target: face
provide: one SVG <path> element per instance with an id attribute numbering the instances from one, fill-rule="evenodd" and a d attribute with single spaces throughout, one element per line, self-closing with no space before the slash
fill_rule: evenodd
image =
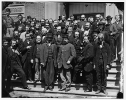
<path id="1" fill-rule="evenodd" d="M 107 23 L 111 23 L 111 19 L 107 19 Z"/>
<path id="2" fill-rule="evenodd" d="M 18 31 L 14 31 L 14 34 L 15 36 L 19 36 L 19 32 Z"/>
<path id="3" fill-rule="evenodd" d="M 36 24 L 33 22 L 31 22 L 31 26 L 34 26 Z"/>
<path id="4" fill-rule="evenodd" d="M 16 45 L 16 41 L 12 41 L 11 47 L 12 45 L 12 47 Z"/>
<path id="5" fill-rule="evenodd" d="M 86 23 L 85 25 L 85 29 L 89 29 L 90 27 L 90 23 Z"/>
<path id="6" fill-rule="evenodd" d="M 87 36 L 86 35 L 83 39 L 84 42 L 87 43 L 89 42 L 87 41 L 89 41 Z"/>
<path id="7" fill-rule="evenodd" d="M 57 32 L 61 32 L 61 28 L 59 26 L 57 29 Z"/>
<path id="8" fill-rule="evenodd" d="M 50 18 L 49 23 L 53 23 L 52 18 L 51 20 Z"/>
<path id="9" fill-rule="evenodd" d="M 73 15 L 70 19 L 73 21 L 74 19 Z"/>
<path id="10" fill-rule="evenodd" d="M 62 20 L 65 20 L 65 16 L 62 16 Z"/>
<path id="11" fill-rule="evenodd" d="M 72 32 L 72 27 L 68 27 L 68 32 Z"/>
<path id="12" fill-rule="evenodd" d="M 27 25 L 26 27 L 26 31 L 29 31 L 29 27 Z"/>
<path id="13" fill-rule="evenodd" d="M 18 31 L 22 31 L 22 27 L 20 25 L 18 28 Z"/>
<path id="14" fill-rule="evenodd" d="M 39 28 L 39 24 L 36 24 L 36 28 Z"/>
<path id="15" fill-rule="evenodd" d="M 100 15 L 96 15 L 96 19 L 97 21 L 100 20 Z"/>
<path id="16" fill-rule="evenodd" d="M 63 41 L 68 42 L 68 39 L 66 38 L 64 38 Z"/>
<path id="17" fill-rule="evenodd" d="M 98 37 L 99 44 L 100 42 L 101 44 L 104 38 L 103 34 L 99 34 Z"/>
<path id="18" fill-rule="evenodd" d="M 92 18 L 90 18 L 90 22 L 93 22 L 95 20 Z"/>
<path id="19" fill-rule="evenodd" d="M 75 32 L 75 37 L 78 38 L 79 36 L 79 32 Z"/>
<path id="20" fill-rule="evenodd" d="M 117 15 L 115 18 L 116 21 L 119 21 L 120 20 L 120 16 Z"/>
<path id="21" fill-rule="evenodd" d="M 3 46 L 7 46 L 8 45 L 8 41 L 4 41 Z"/>
<path id="22" fill-rule="evenodd" d="M 41 42 L 41 36 L 37 36 L 36 38 L 36 42 L 39 43 Z"/>
<path id="23" fill-rule="evenodd" d="M 99 38 L 98 37 L 97 33 L 94 33 L 93 38 L 95 39 Z"/>
<path id="24" fill-rule="evenodd" d="M 19 16 L 18 19 L 21 20 L 22 20 L 22 16 Z"/>

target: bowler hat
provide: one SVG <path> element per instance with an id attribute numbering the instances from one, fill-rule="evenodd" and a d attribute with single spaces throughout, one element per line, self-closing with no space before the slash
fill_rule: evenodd
<path id="1" fill-rule="evenodd" d="M 108 20 L 112 19 L 112 18 L 109 14 L 106 18 L 106 20 Z"/>

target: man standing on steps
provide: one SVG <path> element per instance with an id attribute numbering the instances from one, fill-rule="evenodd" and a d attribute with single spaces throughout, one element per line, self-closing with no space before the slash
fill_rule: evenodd
<path id="1" fill-rule="evenodd" d="M 76 57 L 76 52 L 74 46 L 75 45 L 71 45 L 73 44 L 69 43 L 68 39 L 68 35 L 66 34 L 63 35 L 63 40 L 62 44 L 59 49 L 58 58 L 57 57 L 58 66 L 60 73 L 61 80 L 63 81 L 62 85 L 61 83 L 62 87 L 59 91 L 61 91 L 65 90 L 66 92 L 70 90 L 71 80 L 71 69 L 72 67 L 71 62 L 74 57 Z"/>
<path id="2" fill-rule="evenodd" d="M 53 35 L 50 31 L 50 33 L 47 33 L 47 37 L 45 38 L 47 38 L 47 42 L 43 44 L 42 45 L 40 53 L 40 59 L 41 65 L 43 68 L 43 72 L 44 76 L 45 84 L 44 92 L 46 92 L 47 89 L 50 89 L 52 92 L 53 88 L 54 76 L 55 72 L 54 74 L 55 70 L 54 72 L 54 67 L 57 67 L 56 58 L 57 54 L 56 56 L 57 51 L 56 48 L 57 48 L 55 44 L 54 45 L 52 39 L 53 41 Z"/>
<path id="3" fill-rule="evenodd" d="M 109 45 L 106 43 L 105 43 L 104 39 L 104 35 L 101 33 L 99 33 L 98 37 L 98 41 L 95 45 L 94 43 L 94 66 L 96 70 L 97 83 L 98 91 L 97 89 L 96 94 L 99 94 L 102 90 L 106 95 L 106 77 L 107 79 L 106 73 L 106 69 L 109 68 L 111 60 L 111 53 Z"/>

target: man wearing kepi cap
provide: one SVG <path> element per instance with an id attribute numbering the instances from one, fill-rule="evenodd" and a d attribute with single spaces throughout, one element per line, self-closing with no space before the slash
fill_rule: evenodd
<path id="1" fill-rule="evenodd" d="M 47 33 L 46 39 L 47 37 L 47 42 L 43 44 L 42 45 L 41 51 L 40 54 L 40 59 L 41 65 L 43 68 L 43 72 L 44 76 L 45 84 L 44 92 L 46 92 L 47 89 L 50 89 L 52 92 L 53 89 L 52 84 L 53 86 L 54 78 L 54 67 L 58 66 L 55 64 L 57 64 L 56 61 L 56 51 L 57 53 L 56 49 L 56 45 L 52 43 L 53 36 L 52 33 Z"/>
<path id="2" fill-rule="evenodd" d="M 116 54 L 115 41 L 115 37 L 118 31 L 114 23 L 113 25 L 112 23 L 111 20 L 112 22 L 112 17 L 110 16 L 108 16 L 106 17 L 107 23 L 105 26 L 104 32 L 105 30 L 106 32 L 105 36 L 107 37 L 107 38 L 106 42 L 110 45 L 111 51 L 111 61 L 114 61 L 115 57 L 116 59 Z"/>
<path id="3" fill-rule="evenodd" d="M 68 42 L 68 36 L 69 35 L 65 34 L 61 37 L 63 38 L 62 44 L 59 49 L 58 58 L 57 57 L 58 66 L 60 73 L 61 80 L 64 82 L 61 84 L 62 88 L 58 91 L 62 91 L 65 90 L 65 92 L 69 91 L 70 90 L 71 80 L 71 72 L 70 72 L 72 67 L 71 63 L 72 59 L 76 56 L 76 52 L 74 46 L 73 44 L 72 46 L 72 44 Z"/>

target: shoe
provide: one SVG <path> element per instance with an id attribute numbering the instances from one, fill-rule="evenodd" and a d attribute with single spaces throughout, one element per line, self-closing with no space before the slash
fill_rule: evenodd
<path id="1" fill-rule="evenodd" d="M 95 94 L 98 94 L 102 91 L 99 90 L 97 90 Z"/>
<path id="2" fill-rule="evenodd" d="M 31 88 L 29 87 L 25 87 L 22 89 L 26 89 L 31 90 Z"/>
<path id="3" fill-rule="evenodd" d="M 107 94 L 106 90 L 103 90 L 103 93 L 107 95 Z"/>
<path id="4" fill-rule="evenodd" d="M 44 92 L 46 92 L 47 88 L 48 90 L 48 85 L 47 87 L 46 85 L 43 91 Z"/>
<path id="5" fill-rule="evenodd" d="M 70 88 L 66 88 L 65 91 L 66 92 L 70 91 L 71 89 Z"/>
<path id="6" fill-rule="evenodd" d="M 66 89 L 67 88 L 63 88 L 59 89 L 59 91 L 62 91 Z"/>
<path id="7" fill-rule="evenodd" d="M 88 89 L 83 92 L 92 92 L 91 88 L 90 90 Z"/>

